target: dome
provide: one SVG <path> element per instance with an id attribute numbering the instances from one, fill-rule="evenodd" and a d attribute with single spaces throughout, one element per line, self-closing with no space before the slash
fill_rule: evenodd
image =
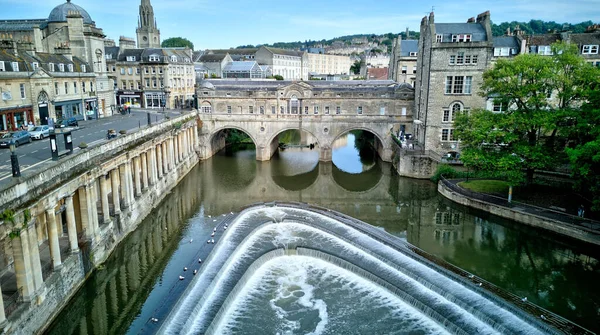
<path id="1" fill-rule="evenodd" d="M 207 89 L 214 90 L 215 88 L 213 84 L 205 80 L 202 80 L 200 83 L 199 88 L 203 89 Z"/>
<path id="2" fill-rule="evenodd" d="M 55 22 L 67 22 L 67 14 L 71 11 L 77 11 L 82 15 L 84 24 L 94 24 L 94 23 L 87 11 L 81 7 L 70 2 L 70 0 L 67 0 L 67 2 L 63 4 L 56 6 L 51 12 L 48 18 L 48 23 Z"/>

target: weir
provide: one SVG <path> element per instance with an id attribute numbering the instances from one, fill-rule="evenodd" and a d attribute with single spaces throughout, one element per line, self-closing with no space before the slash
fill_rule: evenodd
<path id="1" fill-rule="evenodd" d="M 237 317 L 249 319 L 244 304 L 263 292 L 263 283 L 269 287 L 269 274 L 291 264 L 327 264 L 318 271 L 344 273 L 342 281 L 370 283 L 394 306 L 407 305 L 403 309 L 418 316 L 406 327 L 438 327 L 454 334 L 491 333 L 512 334 L 557 334 L 567 330 L 571 333 L 586 333 L 587 331 L 562 318 L 529 303 L 521 303 L 540 315 L 532 315 L 519 308 L 516 303 L 497 298 L 486 289 L 492 284 L 473 281 L 439 266 L 441 259 L 434 263 L 414 252 L 414 247 L 371 226 L 341 214 L 324 209 L 295 204 L 270 204 L 250 207 L 244 210 L 231 224 L 169 315 L 160 326 L 159 332 L 169 334 L 188 333 L 221 333 L 226 327 L 237 327 L 233 319 Z M 306 288 L 298 294 L 312 297 L 302 305 L 318 310 L 318 329 L 322 330 L 328 323 L 326 298 L 313 297 L 313 292 L 321 289 L 317 286 L 307 291 Z M 278 313 L 285 313 L 271 300 L 271 309 Z M 300 332 L 316 331 L 308 327 Z M 335 314 L 333 305 L 328 307 Z M 316 261 L 304 261 L 307 257 Z M 344 305 L 344 301 L 335 302 Z"/>

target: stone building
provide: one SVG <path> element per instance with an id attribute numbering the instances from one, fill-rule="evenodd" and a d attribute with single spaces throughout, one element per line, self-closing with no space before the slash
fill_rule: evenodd
<path id="1" fill-rule="evenodd" d="M 484 12 L 475 18 L 471 18 L 465 23 L 435 23 L 433 13 L 421 20 L 419 46 L 417 53 L 417 70 L 415 86 L 415 135 L 419 145 L 440 155 L 454 154 L 460 150 L 458 141 L 454 136 L 453 120 L 457 114 L 472 109 L 486 107 L 486 99 L 478 95 L 482 81 L 482 74 L 491 64 L 493 52 L 493 40 L 491 29 L 490 12 Z"/>
<path id="2" fill-rule="evenodd" d="M 136 30 L 138 48 L 161 48 L 160 30 L 157 27 L 156 21 L 154 15 L 153 8 L 149 0 L 141 0 L 141 4 L 139 7 L 139 11 L 138 26 Z"/>
<path id="3" fill-rule="evenodd" d="M 106 66 L 104 54 L 104 44 L 105 36 L 102 29 L 98 28 L 86 10 L 68 0 L 54 8 L 50 13 L 47 19 L 0 20 L 0 38 L 8 43 L 15 42 L 17 51 L 30 52 L 40 54 L 63 55 L 69 59 L 73 58 L 79 62 L 87 64 L 86 73 L 91 69 L 95 76 L 95 84 L 94 91 L 98 101 L 93 103 L 96 109 L 93 114 L 102 117 L 111 115 L 110 107 L 114 102 L 113 85 L 109 81 L 106 71 Z M 57 107 L 53 100 L 48 100 L 48 115 L 57 116 Z M 45 117 L 41 118 L 38 105 L 33 103 L 32 112 L 34 117 L 45 123 Z M 78 86 L 83 87 L 82 81 Z M 84 112 L 83 117 L 88 118 Z"/>
<path id="4" fill-rule="evenodd" d="M 388 79 L 390 79 L 400 83 L 407 83 L 414 86 L 416 80 L 418 45 L 418 40 L 402 40 L 400 35 L 398 38 L 393 40 L 388 73 Z"/>
<path id="5" fill-rule="evenodd" d="M 312 53 L 307 53 L 308 63 L 308 69 L 309 73 L 324 74 L 334 75 L 339 74 L 346 75 L 350 73 L 350 68 L 352 64 L 349 56 L 334 55 L 330 54 L 318 53 Z"/>
<path id="6" fill-rule="evenodd" d="M 302 52 L 261 46 L 256 52 L 255 59 L 260 65 L 267 65 L 271 68 L 273 75 L 280 75 L 286 80 L 308 80 L 309 64 L 307 52 Z"/>

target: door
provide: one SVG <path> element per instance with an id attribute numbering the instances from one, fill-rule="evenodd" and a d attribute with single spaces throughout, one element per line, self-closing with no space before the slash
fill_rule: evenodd
<path id="1" fill-rule="evenodd" d="M 48 106 L 47 104 L 45 105 L 39 105 L 39 109 L 40 121 L 42 125 L 48 125 L 48 119 L 49 115 L 48 110 Z"/>

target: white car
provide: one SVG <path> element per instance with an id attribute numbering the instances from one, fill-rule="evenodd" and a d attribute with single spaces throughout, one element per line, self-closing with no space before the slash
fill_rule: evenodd
<path id="1" fill-rule="evenodd" d="M 29 130 L 30 137 L 33 139 L 40 139 L 38 140 L 44 139 L 44 138 L 49 136 L 49 130 L 50 130 L 49 126 L 45 125 L 40 125 L 42 126 L 36 126 Z"/>

